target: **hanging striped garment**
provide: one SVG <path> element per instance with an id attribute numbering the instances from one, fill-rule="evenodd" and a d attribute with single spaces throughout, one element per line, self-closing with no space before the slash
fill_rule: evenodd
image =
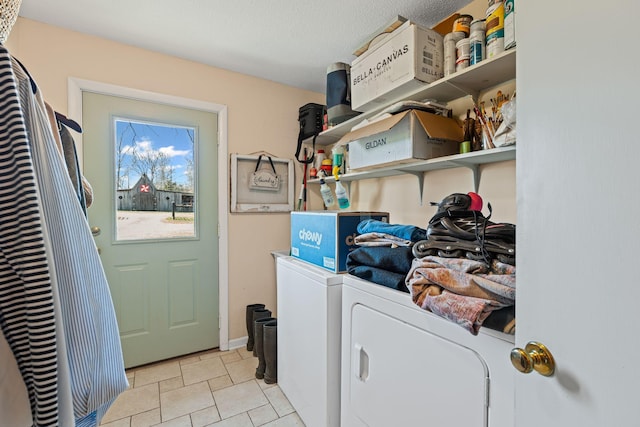
<path id="1" fill-rule="evenodd" d="M 45 248 L 39 201 L 24 119 L 20 107 L 10 54 L 0 45 L 0 115 L 2 119 L 0 123 L 0 327 L 14 355 L 28 391 L 34 426 L 58 426 L 57 383 L 58 363 L 57 359 L 54 305 L 50 274 Z"/>
<path id="2" fill-rule="evenodd" d="M 38 91 L 34 94 L 29 76 L 18 62 L 14 61 L 13 67 L 17 80 L 25 83 L 19 86 L 36 179 L 43 209 L 43 224 L 51 241 L 52 248 L 50 252 L 52 271 L 57 281 L 70 371 L 74 414 L 77 426 L 95 426 L 118 395 L 128 388 L 114 307 L 105 274 L 87 220 L 75 194 L 62 154 L 58 149 L 42 97 Z"/>

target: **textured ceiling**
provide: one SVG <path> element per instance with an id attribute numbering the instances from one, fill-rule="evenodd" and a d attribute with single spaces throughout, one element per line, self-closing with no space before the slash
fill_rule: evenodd
<path id="1" fill-rule="evenodd" d="M 375 31 L 386 24 L 398 14 L 427 27 L 431 27 L 467 4 L 469 0 L 193 0 L 32 0 L 23 0 L 20 16 L 49 24 L 166 54 L 318 92 L 324 92 L 327 66 L 334 62 L 351 62 L 355 57 L 351 53 Z"/>

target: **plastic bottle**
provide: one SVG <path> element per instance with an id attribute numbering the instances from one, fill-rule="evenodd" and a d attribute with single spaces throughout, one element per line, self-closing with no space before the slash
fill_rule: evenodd
<path id="1" fill-rule="evenodd" d="M 326 182 L 322 179 L 320 179 L 320 193 L 322 197 L 325 206 L 328 208 L 334 205 L 335 201 L 332 190 L 331 189 Z"/>
<path id="2" fill-rule="evenodd" d="M 323 163 L 322 163 L 325 158 L 326 158 L 324 149 L 318 149 L 316 156 L 316 161 L 315 166 L 317 170 L 320 170 Z"/>
<path id="3" fill-rule="evenodd" d="M 346 190 L 342 185 L 339 180 L 336 180 L 336 190 L 335 190 L 339 208 L 342 209 L 346 209 L 350 207 L 350 203 L 347 194 Z"/>
<path id="4" fill-rule="evenodd" d="M 337 175 L 345 172 L 342 168 L 344 156 L 344 146 L 334 146 L 332 149 L 333 159 L 333 163 L 332 174 L 337 180 Z"/>

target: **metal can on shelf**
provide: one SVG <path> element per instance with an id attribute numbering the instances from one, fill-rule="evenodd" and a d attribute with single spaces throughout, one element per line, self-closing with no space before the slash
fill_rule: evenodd
<path id="1" fill-rule="evenodd" d="M 489 59 L 505 51 L 504 43 L 504 39 L 503 35 L 499 35 L 498 33 L 494 33 L 486 37 L 486 48 L 485 46 L 486 54 L 486 58 Z"/>
<path id="2" fill-rule="evenodd" d="M 486 19 L 486 58 L 491 58 L 504 51 L 504 3 L 500 2 L 488 7 Z"/>
<path id="3" fill-rule="evenodd" d="M 456 71 L 459 71 L 468 67 L 470 58 L 470 38 L 464 38 L 456 43 Z"/>
<path id="4" fill-rule="evenodd" d="M 470 25 L 473 19 L 473 16 L 465 14 L 459 16 L 454 22 L 452 32 L 464 32 L 466 37 L 468 37 L 470 33 Z"/>
<path id="5" fill-rule="evenodd" d="M 452 32 L 445 35 L 443 45 L 444 43 L 444 75 L 446 76 L 455 72 L 456 70 L 456 61 L 457 57 L 456 48 L 456 43 L 466 37 L 464 32 Z"/>
<path id="6" fill-rule="evenodd" d="M 504 39 L 505 49 L 510 49 L 516 45 L 515 32 L 515 17 L 514 0 L 506 0 L 504 7 Z"/>
<path id="7" fill-rule="evenodd" d="M 472 30 L 469 38 L 470 40 L 470 65 L 476 64 L 480 62 L 486 58 L 485 45 L 485 41 L 484 20 L 482 20 L 482 26 L 477 26 Z"/>
<path id="8" fill-rule="evenodd" d="M 479 30 L 486 31 L 486 19 L 482 18 L 483 19 L 476 19 L 471 22 L 470 28 L 470 32 L 478 31 Z"/>

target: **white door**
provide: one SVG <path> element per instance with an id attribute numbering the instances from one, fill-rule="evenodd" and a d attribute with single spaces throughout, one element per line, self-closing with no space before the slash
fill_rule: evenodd
<path id="1" fill-rule="evenodd" d="M 84 173 L 93 188 L 94 200 L 88 211 L 90 225 L 99 231 L 95 237 L 111 290 L 121 335 L 125 365 L 130 367 L 219 346 L 218 286 L 217 179 L 217 115 L 211 112 L 83 91 L 83 155 Z"/>
<path id="2" fill-rule="evenodd" d="M 516 427 L 583 426 L 606 427 L 640 426 L 640 408 L 637 388 L 640 383 L 640 370 L 635 363 L 640 350 L 638 334 L 640 291 L 639 267 L 640 263 L 640 180 L 638 173 L 640 150 L 638 103 L 640 99 L 640 58 L 637 51 L 639 2 L 635 0 L 615 0 L 608 2 L 565 2 L 539 0 L 517 2 L 517 144 L 518 276 L 516 345 L 521 348 L 530 340 L 540 341 L 550 349 L 557 363 L 555 376 L 544 377 L 534 372 L 527 375 L 516 373 Z"/>

